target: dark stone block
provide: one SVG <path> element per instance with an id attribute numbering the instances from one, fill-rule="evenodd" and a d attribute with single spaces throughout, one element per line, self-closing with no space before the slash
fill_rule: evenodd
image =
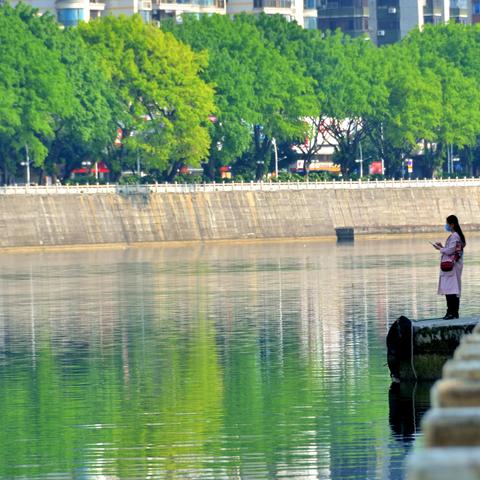
<path id="1" fill-rule="evenodd" d="M 447 320 L 439 319 L 433 319 L 413 321 L 401 315 L 391 326 L 386 338 L 387 348 L 387 361 L 392 377 L 396 380 L 434 380 L 440 378 L 442 373 L 442 368 L 446 361 L 451 358 L 461 339 L 464 335 L 472 332 L 479 319 L 475 318 Z"/>
<path id="2" fill-rule="evenodd" d="M 338 243 L 339 242 L 353 242 L 354 240 L 354 228 L 348 227 L 343 227 L 341 228 L 335 228 L 336 235 Z"/>

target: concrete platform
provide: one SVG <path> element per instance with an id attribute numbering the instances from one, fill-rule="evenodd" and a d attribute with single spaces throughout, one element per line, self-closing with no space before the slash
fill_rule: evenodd
<path id="1" fill-rule="evenodd" d="M 462 338 L 473 331 L 480 321 L 480 317 L 468 317 L 450 320 L 445 320 L 438 318 L 418 320 L 411 320 L 401 315 L 392 325 L 387 335 L 387 361 L 392 377 L 398 381 L 433 380 L 441 377 L 443 365 L 452 357 Z"/>

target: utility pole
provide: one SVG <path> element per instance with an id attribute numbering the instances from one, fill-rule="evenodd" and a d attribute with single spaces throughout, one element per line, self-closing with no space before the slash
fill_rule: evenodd
<path id="1" fill-rule="evenodd" d="M 450 148 L 448 144 L 447 145 L 447 174 L 450 174 Z"/>
<path id="2" fill-rule="evenodd" d="M 364 177 L 363 176 L 363 156 L 361 142 L 359 142 L 359 148 L 360 158 L 355 161 L 360 164 L 360 178 Z"/>
<path id="3" fill-rule="evenodd" d="M 25 162 L 21 162 L 21 164 L 26 166 L 26 185 L 29 186 L 30 184 L 30 163 L 28 146 L 29 145 L 25 144 L 25 150 L 26 158 Z"/>
<path id="4" fill-rule="evenodd" d="M 276 139 L 273 136 L 272 141 L 272 145 L 274 148 L 275 167 L 275 176 L 278 180 L 278 155 Z"/>
<path id="5" fill-rule="evenodd" d="M 384 177 L 385 173 L 384 152 L 384 138 L 383 123 L 380 123 L 381 142 L 382 157 L 381 160 L 382 174 Z"/>

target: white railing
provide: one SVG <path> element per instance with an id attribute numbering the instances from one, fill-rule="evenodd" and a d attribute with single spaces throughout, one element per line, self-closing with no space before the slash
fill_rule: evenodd
<path id="1" fill-rule="evenodd" d="M 344 189 L 348 190 L 369 189 L 391 189 L 449 187 L 480 186 L 480 178 L 456 178 L 454 179 L 419 179 L 409 180 L 337 181 L 284 182 L 258 182 L 224 183 L 187 184 L 179 183 L 162 183 L 143 185 L 120 185 L 116 184 L 96 185 L 63 185 L 41 186 L 0 186 L 0 195 L 11 194 L 47 195 L 62 194 L 121 194 L 125 195 L 136 194 L 165 193 L 186 193 L 232 191 L 267 191 L 300 190 L 327 190 Z"/>

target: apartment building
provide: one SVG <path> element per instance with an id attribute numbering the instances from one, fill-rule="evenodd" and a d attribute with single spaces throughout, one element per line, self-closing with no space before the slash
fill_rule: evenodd
<path id="1" fill-rule="evenodd" d="M 254 14 L 264 13 L 269 15 L 278 14 L 284 16 L 287 20 L 296 22 L 305 28 L 313 29 L 317 28 L 317 11 L 316 0 L 227 0 L 227 14 L 233 15 L 244 12 Z"/>
<path id="2" fill-rule="evenodd" d="M 153 0 L 153 19 L 160 21 L 171 18 L 181 22 L 181 16 L 186 13 L 198 15 L 225 14 L 227 13 L 226 4 L 226 0 Z"/>
<path id="3" fill-rule="evenodd" d="M 435 24 L 447 22 L 451 19 L 461 23 L 471 23 L 473 10 L 469 0 L 320 0 L 318 12 L 318 28 L 322 30 L 334 30 L 339 29 L 352 36 L 369 35 L 377 45 L 389 44 L 400 40 L 412 29 L 421 27 L 426 24 Z M 473 0 L 479 3 L 474 5 L 478 12 L 478 17 L 480 21 L 480 0 Z"/>
<path id="4" fill-rule="evenodd" d="M 124 15 L 140 14 L 146 22 L 153 20 L 160 21 L 167 19 L 174 19 L 181 22 L 181 16 L 186 13 L 196 15 L 227 14 L 231 15 L 244 12 L 254 14 L 262 13 L 269 14 L 279 14 L 290 20 L 294 20 L 303 27 L 313 29 L 317 28 L 317 9 L 316 0 L 23 0 L 41 12 L 49 12 L 56 16 L 59 22 L 66 26 L 75 26 L 81 21 L 88 21 L 104 15 Z M 13 1 L 14 5 L 19 2 Z"/>
<path id="5" fill-rule="evenodd" d="M 475 23 L 480 23 L 480 0 L 472 0 L 472 23 L 477 24 Z"/>
<path id="6" fill-rule="evenodd" d="M 130 15 L 136 13 L 140 14 L 148 22 L 152 17 L 152 0 L 52 0 L 23 0 L 28 4 L 37 9 L 42 13 L 49 12 L 56 16 L 59 22 L 67 27 L 76 25 L 81 21 L 88 21 L 104 15 L 110 14 L 117 15 L 123 14 Z M 14 5 L 19 2 L 15 1 L 11 3 Z"/>
<path id="7" fill-rule="evenodd" d="M 318 28 L 323 31 L 328 30 L 334 31 L 338 29 L 353 37 L 357 37 L 368 33 L 371 25 L 370 14 L 373 10 L 370 4 L 371 0 L 319 0 L 318 13 Z"/>

